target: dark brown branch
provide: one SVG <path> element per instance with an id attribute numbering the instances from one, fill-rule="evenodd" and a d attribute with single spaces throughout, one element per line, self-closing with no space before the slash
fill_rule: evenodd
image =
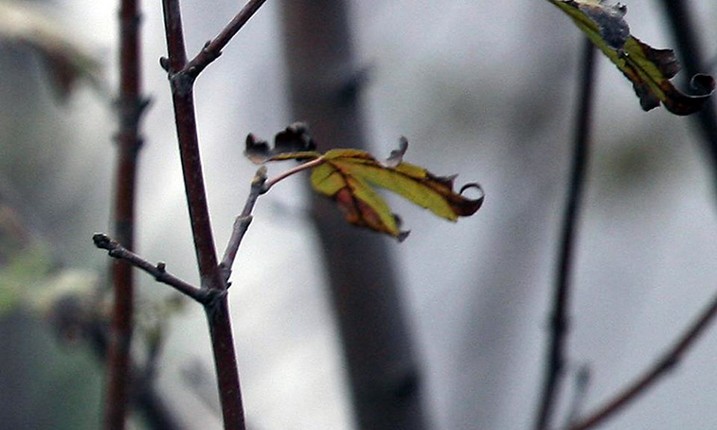
<path id="1" fill-rule="evenodd" d="M 137 0 L 122 0 L 119 13 L 120 27 L 120 43 L 119 50 L 120 80 L 119 97 L 117 105 L 118 110 L 119 128 L 116 137 L 118 155 L 114 183 L 114 206 L 113 213 L 114 235 L 130 249 L 134 248 L 135 207 L 137 174 L 137 158 L 142 142 L 139 130 L 140 119 L 147 103 L 141 96 L 140 14 Z M 124 430 L 128 410 L 129 398 L 128 390 L 132 376 L 129 356 L 132 333 L 134 290 L 132 267 L 123 260 L 114 260 L 112 266 L 113 302 L 111 331 L 109 336 L 106 392 L 104 406 L 104 428 L 108 430 Z"/>
<path id="2" fill-rule="evenodd" d="M 187 60 L 184 39 L 181 14 L 178 0 L 163 0 L 163 10 L 168 51 L 168 58 L 162 62 L 169 75 L 172 91 L 175 119 L 184 181 L 192 230 L 202 289 L 210 290 L 217 297 L 204 306 L 208 321 L 224 425 L 225 430 L 245 430 L 245 423 L 236 357 L 226 294 L 228 283 L 218 263 L 210 221 L 200 155 L 193 95 L 194 76 L 185 69 Z"/>
<path id="3" fill-rule="evenodd" d="M 196 57 L 187 64 L 186 69 L 189 74 L 196 78 L 207 66 L 221 55 L 222 50 L 267 0 L 250 0 L 213 40 L 207 43 Z"/>
<path id="4" fill-rule="evenodd" d="M 689 350 L 714 320 L 717 315 L 717 296 L 715 296 L 710 303 L 678 339 L 665 355 L 655 362 L 653 366 L 640 377 L 609 401 L 587 417 L 570 427 L 570 430 L 585 430 L 596 426 L 622 409 L 643 394 L 678 364 Z"/>
<path id="5" fill-rule="evenodd" d="M 161 262 L 155 265 L 144 259 L 140 256 L 124 247 L 119 243 L 106 235 L 101 233 L 97 233 L 92 237 L 96 247 L 107 250 L 110 256 L 116 259 L 124 261 L 130 265 L 138 268 L 149 274 L 157 281 L 170 286 L 200 303 L 207 303 L 209 295 L 207 290 L 199 288 L 180 279 L 166 271 L 165 264 Z"/>
<path id="6" fill-rule="evenodd" d="M 595 50 L 593 45 L 587 38 L 583 43 L 583 69 L 580 81 L 579 102 L 578 114 L 576 120 L 571 178 L 563 221 L 558 259 L 557 276 L 553 299 L 549 345 L 546 361 L 545 376 L 535 428 L 541 430 L 549 428 L 558 395 L 560 382 L 565 361 L 569 316 L 571 287 L 570 283 L 573 265 L 575 241 L 580 202 L 581 202 L 588 162 L 588 145 L 590 137 L 590 126 L 592 118 L 593 93 L 595 74 Z"/>
<path id="7" fill-rule="evenodd" d="M 225 289 L 219 274 L 213 235 L 210 220 L 202 169 L 193 96 L 193 79 L 183 71 L 186 61 L 186 55 L 179 3 L 175 0 L 164 0 L 163 4 L 168 53 L 168 70 L 172 91 L 176 127 L 190 219 L 202 288 Z"/>

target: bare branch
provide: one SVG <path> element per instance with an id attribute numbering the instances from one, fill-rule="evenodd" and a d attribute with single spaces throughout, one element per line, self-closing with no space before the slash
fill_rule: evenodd
<path id="1" fill-rule="evenodd" d="M 588 156 L 588 146 L 592 109 L 595 67 L 595 49 L 592 43 L 586 38 L 583 49 L 583 69 L 580 81 L 579 109 L 575 127 L 574 148 L 570 183 L 562 228 L 556 283 L 554 291 L 549 344 L 546 362 L 545 377 L 535 430 L 543 430 L 549 428 L 556 401 L 565 360 L 570 303 L 570 278 L 573 265 L 573 253 L 579 208 L 586 175 Z"/>
<path id="2" fill-rule="evenodd" d="M 643 394 L 678 364 L 683 357 L 714 320 L 717 315 L 717 296 L 715 296 L 707 307 L 677 340 L 664 356 L 659 359 L 641 376 L 619 393 L 611 400 L 584 419 L 570 427 L 570 430 L 585 430 L 596 426 L 622 409 L 639 396 Z"/>
<path id="3" fill-rule="evenodd" d="M 130 249 L 134 249 L 135 210 L 138 154 L 143 142 L 140 132 L 140 121 L 148 102 L 142 95 L 140 40 L 140 8 L 138 0 L 122 0 L 120 4 L 119 65 L 120 83 L 117 103 L 119 127 L 115 137 L 117 151 L 114 184 L 113 234 Z M 112 321 L 107 354 L 107 380 L 103 416 L 105 430 L 125 430 L 129 401 L 129 386 L 132 379 L 132 368 L 130 364 L 130 352 L 133 328 L 134 308 L 134 283 L 132 267 L 122 260 L 115 260 L 112 265 L 111 276 L 113 291 Z"/>
<path id="4" fill-rule="evenodd" d="M 227 282 L 239 247 L 248 228 L 253 218 L 252 215 L 253 209 L 259 196 L 265 192 L 265 185 L 267 178 L 266 173 L 266 169 L 263 165 L 256 173 L 252 181 L 250 192 L 244 207 L 240 215 L 235 220 L 231 236 L 227 245 L 220 267 L 224 275 L 225 282 Z"/>
<path id="5" fill-rule="evenodd" d="M 246 430 L 245 421 L 236 356 L 226 293 L 228 285 L 217 260 L 203 176 L 193 96 L 193 85 L 195 76 L 186 70 L 186 55 L 181 14 L 178 0 L 162 0 L 168 52 L 168 58 L 160 62 L 169 74 L 184 183 L 202 289 L 210 296 L 209 301 L 204 303 L 204 307 L 208 322 L 225 430 Z"/>
<path id="6" fill-rule="evenodd" d="M 165 264 L 161 262 L 155 265 L 129 250 L 105 234 L 99 233 L 92 236 L 96 247 L 107 250 L 111 257 L 123 260 L 153 276 L 157 281 L 168 285 L 188 296 L 200 303 L 207 303 L 210 297 L 208 290 L 199 288 L 180 279 L 166 271 Z"/>
<path id="7" fill-rule="evenodd" d="M 187 65 L 185 69 L 190 75 L 196 78 L 206 67 L 221 55 L 222 50 L 267 0 L 250 0 L 214 39 L 208 42 L 198 54 Z"/>

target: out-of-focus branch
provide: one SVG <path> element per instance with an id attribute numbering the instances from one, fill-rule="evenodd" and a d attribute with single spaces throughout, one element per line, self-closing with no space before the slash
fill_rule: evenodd
<path id="1" fill-rule="evenodd" d="M 539 410 L 535 425 L 535 430 L 544 430 L 549 428 L 558 395 L 560 382 L 566 358 L 567 339 L 571 292 L 571 282 L 579 208 L 582 198 L 588 162 L 588 150 L 592 117 L 593 93 L 595 77 L 595 49 L 593 43 L 586 39 L 583 44 L 582 74 L 579 83 L 578 101 L 579 105 L 576 118 L 572 167 L 566 206 L 563 220 L 557 269 L 550 324 L 550 334 L 543 388 L 541 393 Z"/>
<path id="2" fill-rule="evenodd" d="M 645 393 L 680 362 L 685 355 L 714 320 L 717 315 L 717 296 L 715 296 L 709 304 L 687 329 L 677 340 L 667 353 L 657 360 L 653 366 L 604 405 L 599 407 L 585 418 L 570 426 L 570 430 L 585 430 L 597 426 Z"/>
<path id="3" fill-rule="evenodd" d="M 106 320 L 96 310 L 96 306 L 88 307 L 85 296 L 80 297 L 70 294 L 55 301 L 48 313 L 50 322 L 60 338 L 67 337 L 74 339 L 80 338 L 86 342 L 94 356 L 101 362 L 106 362 L 109 340 L 109 334 Z M 180 430 L 184 428 L 178 421 L 174 411 L 167 405 L 164 396 L 156 390 L 153 380 L 136 380 L 147 373 L 129 358 L 129 366 L 133 379 L 130 394 L 131 402 L 145 421 L 149 429 L 160 430 Z"/>
<path id="4" fill-rule="evenodd" d="M 119 13 L 120 27 L 120 41 L 119 52 L 120 79 L 119 98 L 117 103 L 119 124 L 116 140 L 118 153 L 114 184 L 114 207 L 113 214 L 114 234 L 129 250 L 134 248 L 135 209 L 137 172 L 137 159 L 142 140 L 139 130 L 140 119 L 148 103 L 141 95 L 140 15 L 138 0 L 122 0 Z M 124 430 L 128 410 L 129 398 L 128 390 L 132 377 L 129 359 L 132 331 L 134 286 L 132 268 L 126 261 L 112 260 L 112 283 L 114 296 L 107 366 L 107 378 L 104 408 L 104 428 L 108 430 Z"/>
<path id="5" fill-rule="evenodd" d="M 403 429 L 420 430 L 429 427 L 422 403 L 418 360 L 414 353 L 399 294 L 399 280 L 395 270 L 396 266 L 383 238 L 355 229 L 348 228 L 332 201 L 315 194 L 312 198 L 313 217 L 323 252 L 331 296 L 341 338 L 357 428 L 374 430 Z M 362 75 L 355 65 L 350 41 L 349 2 L 338 0 L 294 0 L 282 2 L 283 38 L 288 71 L 292 113 L 294 117 L 309 124 L 321 153 L 336 145 L 367 149 L 363 120 L 359 103 L 359 91 Z"/>
<path id="6" fill-rule="evenodd" d="M 692 14 L 689 0 L 676 1 L 672 0 L 660 0 L 666 18 L 670 23 L 670 28 L 677 47 L 677 52 L 684 67 L 686 76 L 691 77 L 701 73 L 705 73 L 709 71 L 707 67 L 698 29 Z M 717 185 L 717 109 L 713 98 L 705 103 L 703 109 L 694 116 L 697 121 L 704 148 L 710 160 L 713 176 Z"/>

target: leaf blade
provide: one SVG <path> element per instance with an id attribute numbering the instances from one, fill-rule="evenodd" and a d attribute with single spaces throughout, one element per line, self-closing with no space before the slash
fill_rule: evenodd
<path id="1" fill-rule="evenodd" d="M 548 0 L 571 18 L 576 25 L 616 66 L 632 84 L 644 111 L 648 111 L 662 104 L 670 112 L 677 115 L 688 115 L 699 111 L 715 90 L 715 79 L 708 75 L 697 75 L 692 78 L 693 94 L 685 94 L 672 85 L 670 80 L 681 70 L 673 51 L 668 49 L 655 49 L 630 34 L 629 27 L 623 18 L 627 9 L 620 5 L 605 5 L 603 1 L 587 0 Z"/>

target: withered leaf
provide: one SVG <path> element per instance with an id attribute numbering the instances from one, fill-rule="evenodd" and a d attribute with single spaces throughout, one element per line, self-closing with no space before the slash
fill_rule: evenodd
<path id="1" fill-rule="evenodd" d="M 712 76 L 700 74 L 694 76 L 691 81 L 693 94 L 688 95 L 675 88 L 670 81 L 681 68 L 672 50 L 652 48 L 630 34 L 629 26 L 624 19 L 627 10 L 624 5 L 609 5 L 601 0 L 548 0 L 568 15 L 587 36 L 618 68 L 631 82 L 643 109 L 647 111 L 657 107 L 662 103 L 668 111 L 678 115 L 688 115 L 700 110 L 715 88 L 715 81 Z"/>
<path id="2" fill-rule="evenodd" d="M 300 122 L 296 122 L 286 127 L 284 131 L 277 133 L 274 140 L 274 146 L 272 149 L 267 142 L 259 139 L 251 133 L 246 137 L 246 144 L 244 153 L 246 157 L 256 164 L 261 164 L 267 161 L 275 161 L 281 159 L 292 159 L 301 160 L 315 158 L 321 155 L 313 151 L 316 147 L 315 143 L 311 137 L 306 124 Z M 288 157 L 282 157 L 282 154 L 293 154 Z M 304 157 L 299 156 L 300 153 L 305 153 Z"/>
<path id="3" fill-rule="evenodd" d="M 260 162 L 294 159 L 301 160 L 311 160 L 311 183 L 314 190 L 334 200 L 342 211 L 346 220 L 351 224 L 387 234 L 402 241 L 409 233 L 400 229 L 400 218 L 392 212 L 390 207 L 375 188 L 382 188 L 393 192 L 445 219 L 456 221 L 459 217 L 473 215 L 482 205 L 484 198 L 483 190 L 476 184 L 468 184 L 458 192 L 454 191 L 454 177 L 438 177 L 423 168 L 403 161 L 408 142 L 402 137 L 400 149 L 392 152 L 388 160 L 381 162 L 365 151 L 353 149 L 332 149 L 323 154 L 311 151 L 283 152 L 269 149 L 265 142 L 258 142 L 252 137 L 253 142 L 248 154 L 253 161 Z M 481 194 L 475 199 L 464 196 L 462 192 L 469 188 L 476 188 Z"/>

